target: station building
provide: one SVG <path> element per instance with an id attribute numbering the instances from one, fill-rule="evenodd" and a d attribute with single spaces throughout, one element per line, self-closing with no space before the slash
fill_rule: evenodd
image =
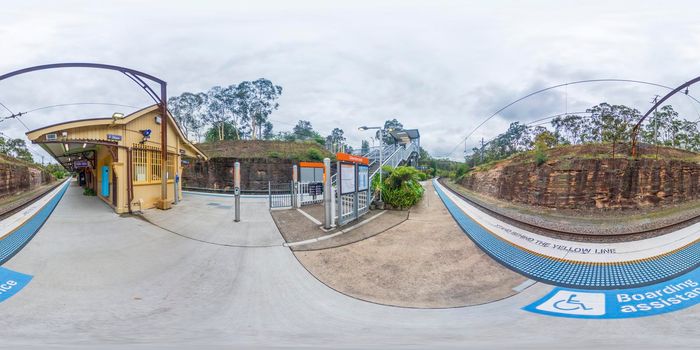
<path id="1" fill-rule="evenodd" d="M 206 155 L 189 142 L 171 115 L 163 119 L 158 105 L 153 105 L 126 116 L 116 114 L 110 118 L 85 119 L 52 125 L 28 132 L 27 135 L 31 142 L 39 145 L 67 169 L 77 174 L 77 182 L 88 192 L 94 194 L 114 209 L 115 213 L 126 213 L 155 207 L 161 198 L 162 175 L 161 162 L 161 123 L 167 123 L 167 162 L 168 202 L 174 201 L 176 193 L 181 200 L 181 182 L 174 179 L 181 178 L 183 163 L 191 159 L 207 159 Z"/>

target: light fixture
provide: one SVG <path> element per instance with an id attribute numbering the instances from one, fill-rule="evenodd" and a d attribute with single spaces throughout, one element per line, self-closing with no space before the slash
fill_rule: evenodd
<path id="1" fill-rule="evenodd" d="M 113 112 L 112 119 L 114 119 L 115 120 L 124 118 L 124 114 L 123 113 L 115 112 L 114 114 Z"/>
<path id="2" fill-rule="evenodd" d="M 67 153 L 69 150 L 69 145 L 66 143 L 64 143 L 64 148 Z"/>
<path id="3" fill-rule="evenodd" d="M 83 143 L 82 147 L 83 149 L 86 148 L 87 144 L 88 143 Z"/>

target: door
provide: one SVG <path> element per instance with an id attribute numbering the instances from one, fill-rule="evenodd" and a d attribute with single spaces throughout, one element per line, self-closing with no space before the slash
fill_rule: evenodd
<path id="1" fill-rule="evenodd" d="M 109 196 L 110 191 L 109 184 L 110 176 L 109 165 L 105 165 L 101 167 L 101 184 L 100 189 L 101 189 L 100 193 L 104 198 L 108 198 Z"/>
<path id="2" fill-rule="evenodd" d="M 113 170 L 112 175 L 112 202 L 113 206 L 117 207 L 117 192 L 118 194 L 117 187 L 117 179 L 116 174 Z"/>

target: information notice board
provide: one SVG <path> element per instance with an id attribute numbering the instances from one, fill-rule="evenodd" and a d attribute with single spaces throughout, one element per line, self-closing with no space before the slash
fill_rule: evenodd
<path id="1" fill-rule="evenodd" d="M 358 185 L 358 191 L 366 191 L 369 187 L 369 167 L 364 165 L 358 165 L 358 177 L 357 181 Z"/>
<path id="2" fill-rule="evenodd" d="M 356 188 L 355 165 L 351 163 L 341 163 L 340 172 L 340 184 L 341 194 L 345 194 L 354 193 Z"/>

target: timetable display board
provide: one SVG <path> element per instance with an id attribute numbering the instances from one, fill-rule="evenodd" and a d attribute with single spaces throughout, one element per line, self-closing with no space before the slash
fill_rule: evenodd
<path id="1" fill-rule="evenodd" d="M 340 193 L 345 194 L 354 193 L 356 188 L 355 164 L 351 163 L 341 163 L 340 168 Z"/>
<path id="2" fill-rule="evenodd" d="M 357 183 L 358 191 L 364 191 L 368 189 L 369 187 L 369 167 L 365 165 L 360 165 L 358 166 L 358 170 Z"/>

